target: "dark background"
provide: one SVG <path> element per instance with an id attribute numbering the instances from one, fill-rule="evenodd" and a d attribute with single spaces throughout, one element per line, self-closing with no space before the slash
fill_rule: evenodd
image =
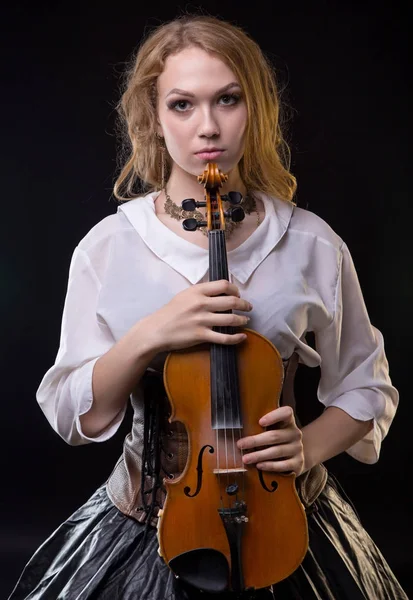
<path id="1" fill-rule="evenodd" d="M 106 443 L 70 448 L 52 431 L 36 402 L 35 394 L 41 379 L 56 357 L 70 257 L 76 244 L 96 222 L 117 209 L 110 195 L 116 172 L 116 139 L 114 135 L 114 109 L 123 66 L 147 28 L 201 6 L 194 4 L 117 3 L 72 2 L 15 2 L 2 12 L 1 139 L 2 180 L 1 253 L 2 377 L 0 559 L 0 598 L 6 597 L 24 565 L 37 546 L 108 477 L 118 456 L 130 422 L 125 421 L 117 435 Z M 356 265 L 372 323 L 383 332 L 392 380 L 401 393 L 401 403 L 377 465 L 364 465 L 343 454 L 327 463 L 355 504 L 363 522 L 410 595 L 412 591 L 411 508 L 412 499 L 411 396 L 409 388 L 412 290 L 411 238 L 407 144 L 410 125 L 408 38 L 408 17 L 401 3 L 389 3 L 279 2 L 249 4 L 204 2 L 201 10 L 244 26 L 274 62 L 287 89 L 283 99 L 293 108 L 289 124 L 292 152 L 292 170 L 299 180 L 297 203 L 323 217 L 348 244 Z M 317 371 L 300 370 L 298 396 L 308 398 L 316 384 Z"/>

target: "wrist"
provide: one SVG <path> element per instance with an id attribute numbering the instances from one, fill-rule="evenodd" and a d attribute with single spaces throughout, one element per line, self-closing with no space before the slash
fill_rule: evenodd
<path id="1" fill-rule="evenodd" d="M 346 451 L 364 437 L 373 426 L 373 420 L 366 421 L 356 420 L 340 408 L 332 406 L 327 408 L 319 417 L 302 428 L 302 436 L 304 455 L 304 466 L 305 470 L 309 470 L 314 466 L 336 456 L 341 453 Z"/>
<path id="2" fill-rule="evenodd" d="M 135 360 L 140 360 L 143 358 L 150 362 L 162 349 L 159 339 L 156 333 L 156 329 L 151 320 L 151 315 L 147 316 L 135 324 L 130 331 L 131 338 L 134 350 L 134 356 Z"/>
<path id="3" fill-rule="evenodd" d="M 308 471 L 317 464 L 317 458 L 314 457 L 314 449 L 311 443 L 311 438 L 309 441 L 307 434 L 306 427 L 303 427 L 302 432 L 303 454 L 304 461 L 302 474 Z"/>

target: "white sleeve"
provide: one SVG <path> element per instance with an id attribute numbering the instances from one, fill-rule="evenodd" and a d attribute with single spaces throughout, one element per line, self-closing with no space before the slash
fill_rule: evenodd
<path id="1" fill-rule="evenodd" d="M 59 350 L 54 364 L 45 374 L 37 391 L 37 401 L 53 429 L 69 444 L 78 445 L 95 441 L 100 442 L 112 437 L 118 428 L 125 414 L 126 406 L 101 435 L 92 438 L 87 437 L 82 431 L 79 416 L 87 412 L 92 404 L 92 372 L 97 359 L 109 350 L 114 344 L 113 336 L 105 324 L 98 321 L 96 310 L 98 297 L 101 285 L 86 253 L 77 246 L 73 254 L 69 272 L 68 285 L 63 312 Z"/>
<path id="2" fill-rule="evenodd" d="M 318 391 L 318 398 L 326 407 L 337 406 L 354 418 L 363 421 L 373 419 L 374 427 L 364 438 L 347 450 L 348 454 L 362 462 L 372 464 L 378 461 L 381 443 L 388 431 L 396 411 L 399 399 L 398 391 L 391 384 L 382 334 L 370 322 L 353 262 L 347 246 L 343 243 L 341 266 L 337 280 L 334 319 L 326 329 L 316 332 L 316 346 L 321 358 L 321 375 Z"/>

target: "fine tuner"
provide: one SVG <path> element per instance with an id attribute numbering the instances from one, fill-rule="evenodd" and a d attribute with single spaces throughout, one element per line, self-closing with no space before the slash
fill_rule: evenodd
<path id="1" fill-rule="evenodd" d="M 242 193 L 235 191 L 230 191 L 229 193 L 221 196 L 221 200 L 229 202 L 231 205 L 235 205 L 224 212 L 224 216 L 230 219 L 234 222 L 239 222 L 245 219 L 245 213 L 242 207 L 238 205 L 242 202 Z M 182 223 L 183 228 L 187 231 L 194 231 L 198 228 L 207 226 L 207 221 L 199 221 L 194 218 L 187 218 Z M 193 199 L 184 199 L 181 204 L 184 211 L 193 211 L 197 208 L 206 207 L 207 203 L 205 202 L 198 202 Z M 218 217 L 218 212 L 214 214 Z"/>

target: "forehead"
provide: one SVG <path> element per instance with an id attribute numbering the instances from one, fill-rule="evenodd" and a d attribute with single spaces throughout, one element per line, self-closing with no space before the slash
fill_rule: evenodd
<path id="1" fill-rule="evenodd" d="M 176 87 L 196 93 L 197 89 L 202 86 L 203 89 L 220 87 L 232 81 L 237 81 L 235 74 L 221 58 L 217 55 L 208 53 L 201 49 L 195 47 L 191 47 L 183 50 L 176 54 L 170 56 L 166 59 L 164 70 L 158 78 L 158 88 L 161 93 L 168 93 L 169 89 Z"/>

